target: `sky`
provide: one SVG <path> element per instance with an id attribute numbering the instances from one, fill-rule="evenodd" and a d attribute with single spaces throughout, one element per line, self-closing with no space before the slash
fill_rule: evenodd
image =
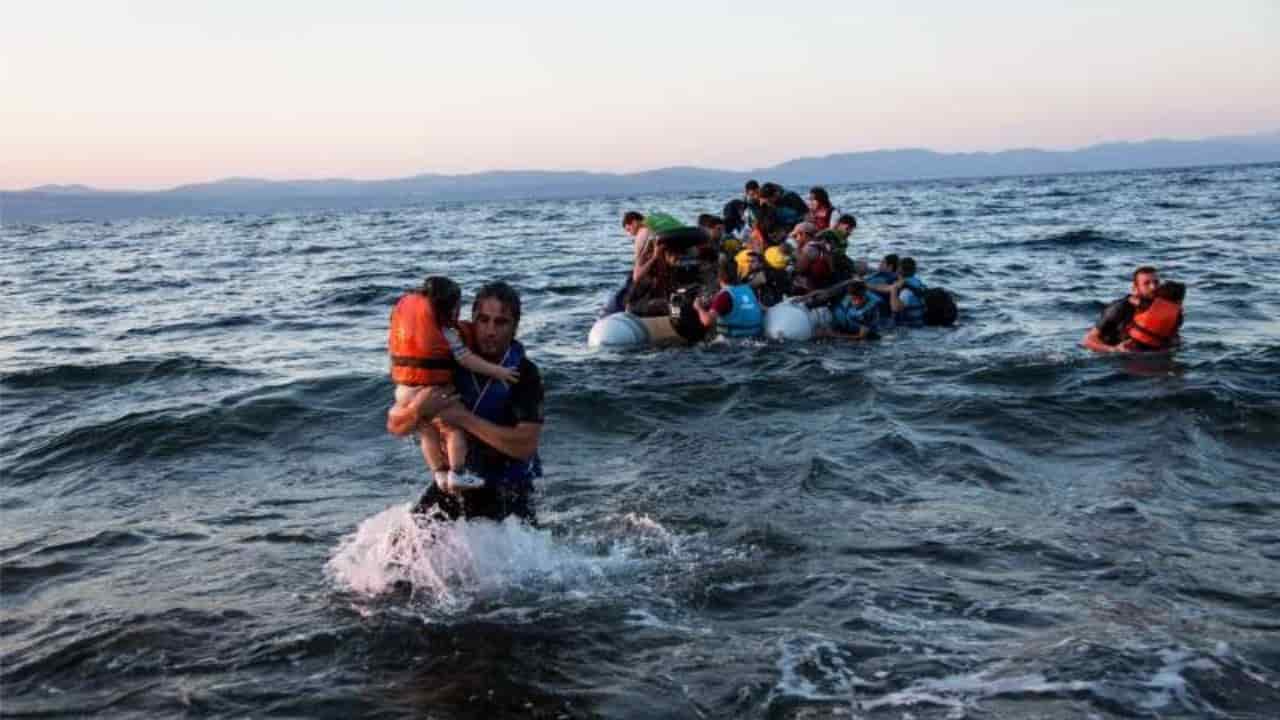
<path id="1" fill-rule="evenodd" d="M 153 2 L 0 0 L 0 189 L 20 189 L 50 183 L 81 183 L 104 189 L 157 189 L 229 177 L 368 179 L 507 169 L 633 171 L 680 165 L 743 170 L 808 156 L 912 146 L 947 152 L 1024 148 L 1071 149 L 1101 142 L 1163 138 L 1183 139 L 1280 131 L 1280 0 L 1217 0 L 1211 3 L 1132 0 L 850 2 L 846 0 L 604 3 L 588 2 L 450 2 L 435 0 Z"/>

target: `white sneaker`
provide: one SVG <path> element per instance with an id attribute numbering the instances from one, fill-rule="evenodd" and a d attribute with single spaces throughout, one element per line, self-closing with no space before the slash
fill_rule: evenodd
<path id="1" fill-rule="evenodd" d="M 451 485 L 457 489 L 474 489 L 483 487 L 485 483 L 484 479 L 470 473 L 465 472 L 458 474 L 451 470 L 448 473 L 448 478 Z"/>
<path id="2" fill-rule="evenodd" d="M 448 488 L 451 473 L 449 471 L 441 470 L 437 470 L 432 472 L 433 481 L 435 486 L 443 490 Z"/>

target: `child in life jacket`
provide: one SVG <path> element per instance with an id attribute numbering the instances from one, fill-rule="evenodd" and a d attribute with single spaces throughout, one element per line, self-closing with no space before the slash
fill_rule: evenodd
<path id="1" fill-rule="evenodd" d="M 461 472 L 467 460 L 468 446 L 465 432 L 440 420 L 422 421 L 417 418 L 415 398 L 430 386 L 453 385 L 455 364 L 473 372 L 510 384 L 518 382 L 519 376 L 514 370 L 488 362 L 469 350 L 461 337 L 459 320 L 461 293 L 459 286 L 447 277 L 433 276 L 425 280 L 422 288 L 405 293 L 398 301 L 391 315 L 388 339 L 392 378 L 395 383 L 395 403 L 388 412 L 388 428 L 400 435 L 417 429 L 423 456 L 433 472 L 433 480 L 441 489 L 482 487 L 484 482 L 481 478 Z"/>
<path id="2" fill-rule="evenodd" d="M 1182 321 L 1182 303 L 1185 296 L 1185 285 L 1177 282 L 1165 282 L 1156 289 L 1153 301 L 1146 309 L 1135 314 L 1126 331 L 1129 339 L 1124 344 L 1124 350 L 1143 352 L 1164 351 L 1176 344 L 1178 332 Z"/>

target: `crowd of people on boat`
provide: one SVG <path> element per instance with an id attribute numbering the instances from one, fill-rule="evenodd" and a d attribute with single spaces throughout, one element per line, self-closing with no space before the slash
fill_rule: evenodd
<path id="1" fill-rule="evenodd" d="M 621 226 L 634 242 L 634 264 L 622 288 L 612 297 L 606 313 L 626 311 L 639 316 L 670 316 L 675 331 L 690 343 L 716 335 L 734 338 L 762 336 L 765 309 L 784 301 L 829 308 L 831 321 L 821 334 L 868 341 L 890 326 L 952 325 L 957 310 L 950 293 L 920 281 L 915 258 L 888 254 L 875 266 L 847 254 L 857 218 L 835 210 L 824 187 L 811 187 L 807 201 L 776 184 L 749 181 L 742 198 L 729 201 L 720 215 L 702 214 L 693 227 L 663 213 L 626 212 Z M 398 436 L 415 435 L 433 480 L 414 512 L 448 518 L 471 517 L 535 519 L 531 498 L 534 479 L 542 475 L 538 449 L 543 421 L 544 393 L 540 373 L 515 337 L 522 308 L 517 290 L 502 282 L 487 283 L 475 296 L 470 321 L 461 321 L 461 288 L 449 278 L 433 275 L 398 299 L 389 321 L 388 344 L 395 400 L 387 416 L 387 430 Z M 1162 351 L 1177 345 L 1186 288 L 1180 282 L 1161 283 L 1156 268 L 1142 265 L 1133 272 L 1130 294 L 1106 306 L 1098 323 L 1083 337 L 1082 346 L 1098 352 Z"/>
<path id="2" fill-rule="evenodd" d="M 775 183 L 751 180 L 745 184 L 743 197 L 728 202 L 720 215 L 701 214 L 693 228 L 664 213 L 626 212 L 621 227 L 634 241 L 634 264 L 622 287 L 610 298 L 601 315 L 624 311 L 643 318 L 670 314 L 680 337 L 694 343 L 715 334 L 732 338 L 762 336 L 765 309 L 784 301 L 831 308 L 832 322 L 821 330 L 826 335 L 865 340 L 873 339 L 890 326 L 952 325 L 957 312 L 952 296 L 943 289 L 932 289 L 919 277 L 916 259 L 888 253 L 874 268 L 867 260 L 851 258 L 848 252 L 857 224 L 856 216 L 835 209 L 825 188 L 813 186 L 805 199 Z"/>

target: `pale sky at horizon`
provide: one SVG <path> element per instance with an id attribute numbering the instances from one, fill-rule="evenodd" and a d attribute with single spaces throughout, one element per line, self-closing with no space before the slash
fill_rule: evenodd
<path id="1" fill-rule="evenodd" d="M 493 0 L 477 8 L 410 2 L 122 2 L 0 2 L 0 189 L 20 189 L 48 183 L 82 183 L 105 189 L 157 189 L 233 176 L 291 179 L 338 177 L 366 179 L 506 169 L 634 171 L 682 164 L 745 170 L 799 157 L 899 147 L 920 147 L 949 152 L 1034 147 L 1064 149 L 1111 141 L 1249 134 L 1280 131 L 1280 0 L 1222 0 L 1217 3 L 972 1 L 960 4 L 926 0 L 863 6 L 845 2 L 645 2 L 612 8 L 584 2 L 517 3 Z"/>

